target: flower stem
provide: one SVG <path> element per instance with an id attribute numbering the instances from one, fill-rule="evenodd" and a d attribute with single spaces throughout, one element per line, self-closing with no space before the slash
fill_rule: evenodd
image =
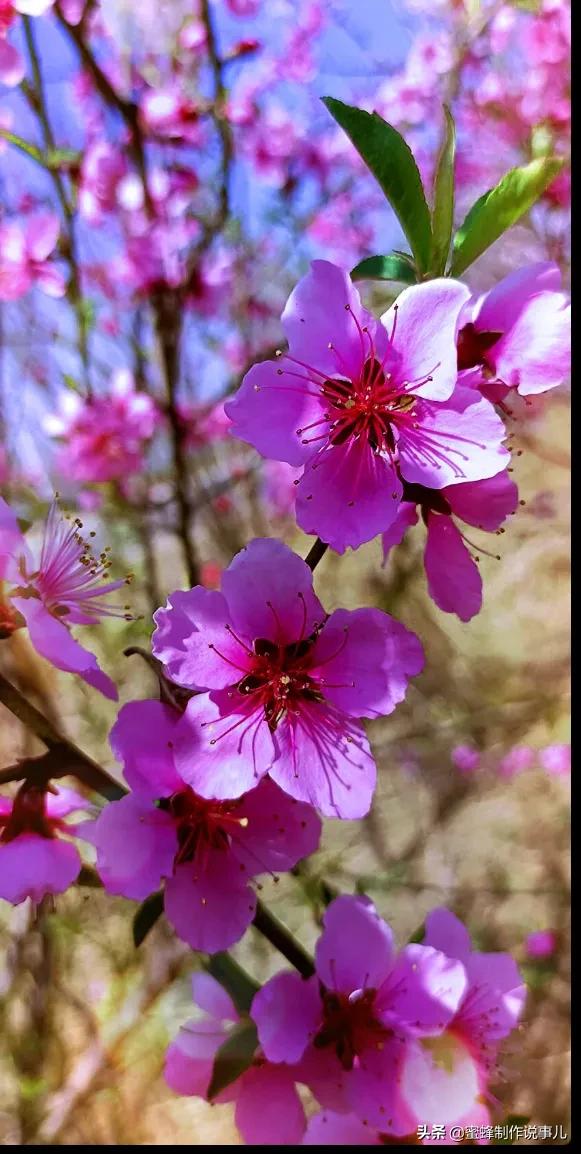
<path id="1" fill-rule="evenodd" d="M 253 922 L 254 927 L 291 963 L 304 978 L 309 978 L 316 972 L 313 961 L 283 924 L 279 922 L 259 900 Z"/>
<path id="2" fill-rule="evenodd" d="M 313 572 L 314 570 L 326 552 L 329 546 L 318 537 L 310 550 L 305 560 L 306 563 Z"/>

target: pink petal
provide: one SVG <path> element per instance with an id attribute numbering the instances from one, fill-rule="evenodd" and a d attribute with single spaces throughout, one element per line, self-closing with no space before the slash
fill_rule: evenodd
<path id="1" fill-rule="evenodd" d="M 365 897 L 342 895 L 331 903 L 324 916 L 324 930 L 316 946 L 316 967 L 319 978 L 328 989 L 348 993 L 364 989 L 379 987 L 387 978 L 393 967 L 394 955 L 393 935 L 390 928 L 379 916 L 373 904 Z"/>
<path id="2" fill-rule="evenodd" d="M 466 972 L 461 962 L 449 958 L 439 951 L 426 946 L 413 944 L 406 947 L 400 954 L 389 977 L 378 993 L 375 1004 L 379 1016 L 383 1024 L 403 1027 L 408 1034 L 437 1035 L 446 1027 L 458 1009 L 467 986 Z"/>
<path id="3" fill-rule="evenodd" d="M 53 786 L 57 791 L 56 795 L 51 792 L 46 794 L 45 801 L 45 807 L 48 818 L 62 819 L 74 813 L 81 811 L 86 811 L 91 808 L 86 798 L 74 790 L 61 786 Z"/>
<path id="4" fill-rule="evenodd" d="M 305 1129 L 306 1121 L 303 1107 L 295 1086 L 292 1072 L 285 1068 L 265 1064 L 248 1069 L 241 1077 L 235 1112 L 235 1123 L 245 1143 L 253 1145 L 300 1145 Z"/>
<path id="5" fill-rule="evenodd" d="M 230 696 L 229 690 L 211 695 L 201 694 L 191 699 L 178 726 L 174 750 L 175 765 L 182 779 L 203 797 L 222 799 L 237 798 L 253 789 L 273 764 L 275 753 L 272 736 L 261 709 L 253 714 L 251 703 L 241 695 Z"/>
<path id="6" fill-rule="evenodd" d="M 422 670 L 424 661 L 423 649 L 416 636 L 388 615 L 377 609 L 365 608 L 351 611 L 340 609 L 331 614 L 313 650 L 312 675 L 320 686 L 327 700 L 350 716 L 359 717 L 377 717 L 390 713 L 405 696 L 409 678 Z"/>
<path id="7" fill-rule="evenodd" d="M 505 469 L 510 462 L 510 454 L 502 444 L 507 430 L 491 404 L 472 390 L 458 387 L 452 399 L 447 404 L 430 404 L 422 401 L 418 404 L 416 421 L 403 432 L 398 443 L 401 473 L 407 481 L 421 484 L 428 488 L 439 489 L 465 481 L 474 481 L 493 476 Z"/>
<path id="8" fill-rule="evenodd" d="M 570 307 L 564 294 L 544 293 L 532 299 L 514 326 L 494 348 L 494 366 L 497 376 L 507 385 L 516 387 L 522 396 L 535 395 L 561 385 L 570 371 L 571 353 L 571 330 Z"/>
<path id="9" fill-rule="evenodd" d="M 316 978 L 304 979 L 295 972 L 281 972 L 267 982 L 255 995 L 251 1008 L 251 1016 L 256 1024 L 260 1043 L 266 1057 L 273 1062 L 295 1063 L 300 1060 L 322 1022 L 322 1007 Z"/>
<path id="10" fill-rule="evenodd" d="M 459 531 L 449 516 L 430 513 L 428 517 L 428 533 L 424 559 L 430 597 L 442 611 L 456 614 L 463 621 L 469 621 L 480 611 L 482 603 L 482 581 L 478 567 L 462 539 Z"/>
<path id="11" fill-rule="evenodd" d="M 222 589 L 228 605 L 234 630 L 245 638 L 267 638 L 278 643 L 291 643 L 301 637 L 308 637 L 316 626 L 325 619 L 325 611 L 313 591 L 313 575 L 306 563 L 282 542 L 266 538 L 258 538 L 253 540 L 235 556 L 222 577 Z M 243 653 L 242 647 L 238 645 L 238 655 Z"/>
<path id="12" fill-rule="evenodd" d="M 12 569 L 13 558 L 25 548 L 23 535 L 18 523 L 16 514 L 0 495 L 0 580 L 8 576 L 8 568 Z M 17 579 L 17 573 L 14 578 Z"/>
<path id="13" fill-rule="evenodd" d="M 60 230 L 60 223 L 58 217 L 51 213 L 44 213 L 30 218 L 27 223 L 26 232 L 26 245 L 28 254 L 33 261 L 44 262 L 56 246 Z"/>
<path id="14" fill-rule="evenodd" d="M 402 491 L 401 483 L 392 465 L 379 455 L 374 453 L 364 440 L 350 440 L 343 445 L 330 446 L 308 463 L 297 488 L 296 507 L 297 522 L 305 533 L 317 535 L 339 553 L 344 553 L 347 547 L 356 548 L 388 528 L 396 515 Z"/>
<path id="15" fill-rule="evenodd" d="M 18 50 L 4 38 L 0 36 L 0 82 L 8 87 L 14 87 L 21 83 L 26 73 L 26 69 L 24 59 Z M 5 297 L 0 295 L 0 299 L 12 299 Z"/>
<path id="16" fill-rule="evenodd" d="M 45 895 L 62 893 L 76 880 L 82 865 L 78 850 L 71 844 L 56 838 L 52 839 L 26 833 L 10 841 L 0 843 L 0 897 L 16 905 L 29 898 L 39 903 Z"/>
<path id="17" fill-rule="evenodd" d="M 418 516 L 415 504 L 408 502 L 402 502 L 399 507 L 396 517 L 389 529 L 382 534 L 383 566 L 387 561 L 389 552 L 395 547 L 400 544 L 409 528 L 417 524 Z"/>
<path id="18" fill-rule="evenodd" d="M 241 938 L 254 916 L 256 905 L 256 896 L 246 883 L 246 875 L 240 871 L 238 864 L 226 851 L 207 849 L 202 864 L 190 862 L 177 866 L 173 876 L 166 882 L 164 907 L 166 916 L 180 938 L 193 948 L 210 954 L 227 949 Z"/>
<path id="19" fill-rule="evenodd" d="M 65 278 L 59 270 L 53 267 L 47 265 L 42 268 L 38 269 L 36 273 L 36 282 L 39 288 L 47 295 L 55 299 L 60 299 L 66 294 L 67 288 L 67 284 Z"/>
<path id="20" fill-rule="evenodd" d="M 264 777 L 257 787 L 243 798 L 237 814 L 247 819 L 247 825 L 232 833 L 232 851 L 238 861 L 245 864 L 249 877 L 268 871 L 284 871 L 293 868 L 299 860 L 310 855 L 318 849 L 321 833 L 321 821 L 311 807 L 289 797 L 270 779 Z"/>
<path id="21" fill-rule="evenodd" d="M 425 919 L 425 937 L 422 944 L 440 951 L 450 957 L 465 962 L 471 957 L 471 941 L 469 933 L 463 924 L 455 915 L 445 908 L 438 908 L 431 911 Z"/>
<path id="22" fill-rule="evenodd" d="M 470 1037 L 470 1024 L 474 1023 L 474 1034 L 489 1043 L 505 1037 L 518 1025 L 526 1002 L 527 990 L 515 960 L 508 953 L 473 953 L 466 964 L 470 986 L 459 1016 L 463 1030 Z"/>
<path id="23" fill-rule="evenodd" d="M 323 703 L 305 703 L 299 714 L 288 714 L 275 731 L 276 758 L 270 769 L 270 777 L 289 795 L 312 805 L 325 816 L 352 819 L 363 817 L 369 811 L 376 781 L 376 766 L 366 737 L 360 725 Z"/>
<path id="24" fill-rule="evenodd" d="M 432 380 L 413 389 L 415 395 L 442 401 L 450 397 L 456 385 L 457 371 L 456 335 L 460 311 L 471 295 L 468 288 L 459 282 L 444 278 L 440 278 L 404 290 L 381 320 L 389 334 L 396 325 L 392 345 L 401 360 L 397 372 L 398 381 L 421 381 L 429 375 Z"/>
<path id="25" fill-rule="evenodd" d="M 174 858 L 178 847 L 175 825 L 169 813 L 154 807 L 151 803 L 133 795 L 129 795 L 118 801 L 109 803 L 100 814 L 94 830 L 93 840 L 97 850 L 97 870 L 108 892 L 140 900 L 157 890 L 163 878 L 172 875 Z"/>
<path id="26" fill-rule="evenodd" d="M 117 760 L 122 764 L 125 778 L 131 789 L 153 799 L 166 798 L 184 786 L 174 766 L 172 748 L 180 715 L 172 708 L 157 701 L 146 700 L 127 703 L 121 709 L 109 737 L 110 745 Z"/>
<path id="27" fill-rule="evenodd" d="M 71 635 L 64 624 L 49 613 L 42 602 L 33 598 L 16 597 L 12 599 L 12 604 L 25 618 L 32 644 L 39 654 L 59 669 L 78 674 L 86 681 L 112 700 L 117 700 L 117 689 L 113 682 L 102 672 L 94 655 L 83 648 Z"/>
<path id="28" fill-rule="evenodd" d="M 309 272 L 293 290 L 282 315 L 282 324 L 288 341 L 291 354 L 326 375 L 357 378 L 369 351 L 369 345 L 365 344 L 361 331 L 365 326 L 376 343 L 376 350 L 381 361 L 389 343 L 374 317 L 363 308 L 359 295 L 348 273 L 328 261 L 314 260 Z"/>
<path id="29" fill-rule="evenodd" d="M 303 444 L 303 429 L 322 417 L 325 410 L 324 398 L 318 396 L 319 387 L 307 379 L 306 371 L 282 358 L 278 362 L 266 361 L 254 365 L 246 375 L 236 395 L 224 405 L 225 413 L 232 423 L 231 430 L 232 435 L 250 444 L 264 457 L 286 462 L 294 466 L 300 466 L 312 452 L 310 446 Z"/>
<path id="30" fill-rule="evenodd" d="M 400 1077 L 400 1096 L 413 1118 L 413 1129 L 423 1123 L 452 1125 L 465 1116 L 473 1112 L 483 1091 L 482 1080 L 478 1064 L 462 1041 L 453 1035 L 446 1035 L 429 1048 L 421 1045 L 408 1046 Z"/>
<path id="31" fill-rule="evenodd" d="M 487 293 L 481 297 L 471 319 L 479 332 L 490 332 L 507 333 L 519 319 L 528 306 L 532 298 L 542 293 L 559 293 L 561 289 L 561 273 L 557 264 L 550 262 L 539 262 L 516 270 L 501 280 Z"/>
<path id="32" fill-rule="evenodd" d="M 230 996 L 215 978 L 207 972 L 199 971 L 192 976 L 192 992 L 193 1000 L 196 1005 L 214 1018 L 223 1021 L 238 1022 L 239 1015 Z"/>
<path id="33" fill-rule="evenodd" d="M 402 1063 L 409 1043 L 397 1036 L 388 1037 L 381 1051 L 374 1048 L 365 1052 L 364 1062 L 354 1067 L 345 1081 L 348 1109 L 371 1127 L 385 1133 L 402 1136 L 412 1133 L 416 1125 L 415 1120 L 403 1101 L 399 1091 Z"/>
<path id="34" fill-rule="evenodd" d="M 234 683 L 243 676 L 244 671 L 239 672 L 228 664 L 228 658 L 237 663 L 243 650 L 227 636 L 225 626 L 230 623 L 228 606 L 223 594 L 198 586 L 186 592 L 175 591 L 164 606 L 153 613 L 156 626 L 152 639 L 152 652 L 164 664 L 170 678 L 179 684 L 194 688 L 220 687 Z M 226 657 L 221 659 L 212 647 L 214 643 Z"/>
<path id="35" fill-rule="evenodd" d="M 442 491 L 454 514 L 464 521 L 486 531 L 493 532 L 501 526 L 506 518 L 516 510 L 518 503 L 518 488 L 506 470 L 493 477 L 479 481 L 469 482 L 451 486 Z"/>
<path id="36" fill-rule="evenodd" d="M 15 10 L 24 15 L 28 15 L 34 17 L 40 16 L 53 6 L 54 0 L 13 0 L 13 6 Z"/>
<path id="37" fill-rule="evenodd" d="M 380 1140 L 377 1131 L 362 1122 L 355 1116 L 334 1113 L 330 1111 L 325 1111 L 310 1117 L 302 1145 L 350 1145 L 354 1146 L 380 1144 Z"/>
<path id="38" fill-rule="evenodd" d="M 202 1021 L 191 1021 L 181 1028 L 177 1037 L 167 1050 L 164 1074 L 167 1084 L 178 1094 L 192 1096 L 205 1097 L 212 1076 L 215 1054 L 228 1036 L 227 1031 L 216 1022 Z"/>

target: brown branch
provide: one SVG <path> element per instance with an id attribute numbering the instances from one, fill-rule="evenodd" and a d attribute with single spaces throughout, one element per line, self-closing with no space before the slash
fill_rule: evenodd
<path id="1" fill-rule="evenodd" d="M 59 777 L 72 774 L 88 787 L 108 800 L 115 800 L 124 796 L 127 791 L 112 776 L 59 731 L 45 716 L 23 697 L 19 690 L 0 673 L 0 702 L 17 718 L 42 741 L 49 751 L 50 759 L 51 777 Z M 33 759 L 42 765 L 40 771 L 45 781 L 47 762 L 46 758 Z M 19 765 L 7 768 L 3 773 L 13 773 L 7 780 L 18 780 L 13 774 L 18 771 Z"/>

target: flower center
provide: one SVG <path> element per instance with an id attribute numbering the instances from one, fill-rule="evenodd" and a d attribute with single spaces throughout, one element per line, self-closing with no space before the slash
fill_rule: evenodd
<path id="1" fill-rule="evenodd" d="M 458 335 L 457 343 L 458 371 L 462 371 L 483 364 L 489 371 L 494 372 L 493 367 L 488 357 L 489 352 L 503 335 L 501 332 L 489 331 L 478 331 L 473 323 L 470 322 L 463 326 Z"/>
<path id="2" fill-rule="evenodd" d="M 272 733 L 287 711 L 297 711 L 300 701 L 323 701 L 324 697 L 317 685 L 309 676 L 310 653 L 317 636 L 316 632 L 309 637 L 287 644 L 278 644 L 265 638 L 256 638 L 253 643 L 253 657 L 250 670 L 237 684 L 238 691 L 245 696 L 251 696 L 255 702 L 263 707 L 266 720 Z"/>
<path id="3" fill-rule="evenodd" d="M 176 824 L 178 849 L 175 860 L 175 866 L 194 859 L 199 851 L 211 848 L 223 850 L 229 848 L 232 834 L 237 827 L 242 828 L 248 824 L 248 819 L 237 815 L 241 802 L 237 801 L 218 802 L 201 798 L 191 788 L 187 787 L 169 798 L 160 800 L 159 808 L 170 813 Z"/>
<path id="4" fill-rule="evenodd" d="M 357 990 L 349 995 L 323 990 L 322 995 L 324 1021 L 314 1040 L 314 1046 L 319 1049 L 330 1047 L 334 1049 L 343 1068 L 348 1071 L 352 1069 L 356 1057 L 371 1047 L 382 1049 L 389 1031 L 376 1020 L 374 1013 L 375 989 Z"/>
<path id="5" fill-rule="evenodd" d="M 330 403 L 328 418 L 331 425 L 330 440 L 333 445 L 340 445 L 352 438 L 364 438 L 374 452 L 386 451 L 391 455 L 395 450 L 395 439 L 392 426 L 404 415 L 412 415 L 416 398 L 393 385 L 391 378 L 375 355 L 368 357 L 364 362 L 359 380 L 355 382 L 340 378 L 327 379 L 322 386 L 322 394 Z"/>
<path id="6" fill-rule="evenodd" d="M 7 843 L 26 833 L 49 839 L 56 837 L 55 822 L 47 817 L 45 804 L 46 794 L 45 790 L 37 786 L 31 786 L 25 783 L 19 790 L 14 799 L 11 813 L 4 816 L 0 815 L 0 842 Z"/>

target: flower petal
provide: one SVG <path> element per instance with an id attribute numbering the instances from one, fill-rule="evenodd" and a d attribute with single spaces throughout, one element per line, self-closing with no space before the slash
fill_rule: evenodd
<path id="1" fill-rule="evenodd" d="M 299 860 L 315 852 L 319 844 L 321 832 L 321 822 L 312 807 L 289 797 L 270 779 L 264 777 L 257 787 L 244 797 L 236 814 L 248 823 L 232 834 L 232 850 L 237 860 L 245 865 L 250 877 L 267 871 L 282 871 L 292 869 Z"/>
<path id="2" fill-rule="evenodd" d="M 236 1022 L 240 1019 L 238 1012 L 230 996 L 224 988 L 211 974 L 200 971 L 193 974 L 192 979 L 192 992 L 193 1000 L 196 1005 L 214 1018 L 223 1021 L 231 1021 Z"/>
<path id="3" fill-rule="evenodd" d="M 445 404 L 418 403 L 416 420 L 402 432 L 398 444 L 401 473 L 407 481 L 423 485 L 428 488 L 439 489 L 466 481 L 476 481 L 493 476 L 506 468 L 510 461 L 510 453 L 501 443 L 506 436 L 505 425 L 491 404 L 472 389 L 458 387 L 450 401 Z"/>
<path id="4" fill-rule="evenodd" d="M 425 920 L 425 936 L 422 944 L 440 951 L 449 957 L 454 958 L 463 962 L 467 962 L 471 954 L 471 940 L 468 931 L 460 920 L 452 913 L 443 907 L 439 907 L 428 914 Z"/>
<path id="5" fill-rule="evenodd" d="M 254 916 L 256 905 L 256 896 L 246 883 L 246 875 L 241 872 L 237 862 L 226 851 L 208 849 L 204 854 L 203 866 L 190 862 L 178 866 L 165 887 L 165 914 L 179 937 L 194 949 L 212 954 L 230 947 L 241 938 Z"/>
<path id="6" fill-rule="evenodd" d="M 56 838 L 44 838 L 31 833 L 25 833 L 7 842 L 0 843 L 0 897 L 16 905 L 29 898 L 39 903 L 45 895 L 62 893 L 71 886 L 78 876 L 82 863 L 77 849 L 71 844 Z"/>
<path id="7" fill-rule="evenodd" d="M 249 1069 L 241 1076 L 235 1111 L 235 1123 L 246 1144 L 257 1145 L 296 1145 L 301 1143 L 306 1124 L 304 1109 L 296 1089 L 292 1072 L 285 1067 L 264 1064 Z"/>
<path id="8" fill-rule="evenodd" d="M 174 755 L 176 767 L 183 780 L 202 796 L 207 798 L 228 799 L 239 797 L 253 789 L 273 764 L 275 752 L 272 736 L 262 710 L 253 711 L 251 703 L 236 691 L 223 690 L 212 695 L 200 694 L 190 700 L 176 732 Z"/>
<path id="9" fill-rule="evenodd" d="M 442 491 L 454 514 L 464 521 L 486 531 L 493 532 L 501 526 L 507 517 L 516 510 L 518 503 L 518 489 L 506 469 L 492 478 L 450 486 Z"/>
<path id="10" fill-rule="evenodd" d="M 174 765 L 172 749 L 179 717 L 174 709 L 157 701 L 146 700 L 127 703 L 121 709 L 109 737 L 111 747 L 116 758 L 123 766 L 124 775 L 130 787 L 144 796 L 154 799 L 168 797 L 183 785 Z"/>
<path id="11" fill-rule="evenodd" d="M 265 361 L 253 366 L 247 374 L 235 396 L 224 405 L 225 412 L 232 422 L 231 434 L 251 445 L 265 458 L 283 461 L 293 466 L 300 466 L 310 456 L 311 448 L 303 443 L 302 429 L 323 417 L 325 409 L 324 397 L 319 396 L 319 385 L 308 379 L 307 371 L 281 358 L 279 362 Z"/>
<path id="12" fill-rule="evenodd" d="M 265 1055 L 271 1062 L 298 1063 L 316 1032 L 323 1018 L 317 978 L 303 979 L 295 972 L 281 972 L 262 986 L 253 999 L 250 1014 L 257 1027 L 259 1040 Z"/>
<path id="13" fill-rule="evenodd" d="M 94 828 L 93 841 L 97 850 L 97 870 L 108 892 L 141 901 L 158 888 L 162 879 L 171 876 L 178 845 L 175 824 L 169 813 L 159 809 L 141 797 L 130 795 L 109 804 L 102 810 Z"/>
<path id="14" fill-rule="evenodd" d="M 458 530 L 449 516 L 430 513 L 428 517 L 428 533 L 425 552 L 425 566 L 430 597 L 443 612 L 454 613 L 463 621 L 469 621 L 480 611 L 482 604 L 482 581 L 478 567 L 464 543 Z"/>
<path id="15" fill-rule="evenodd" d="M 177 1037 L 168 1048 L 166 1055 L 164 1074 L 167 1084 L 178 1094 L 205 1098 L 213 1071 L 215 1054 L 229 1034 L 218 1022 L 200 1021 L 192 1020 L 180 1029 Z"/>
<path id="16" fill-rule="evenodd" d="M 403 1028 L 408 1035 L 438 1035 L 444 1030 L 458 1009 L 467 986 L 466 970 L 459 960 L 449 958 L 438 950 L 421 945 L 411 944 L 402 950 L 389 977 L 377 994 L 375 1006 L 382 1022 L 395 1028 Z"/>
<path id="17" fill-rule="evenodd" d="M 391 929 L 379 916 L 372 902 L 365 897 L 342 895 L 330 904 L 324 916 L 324 929 L 316 948 L 316 967 L 319 978 L 328 989 L 346 993 L 378 987 L 386 981 L 393 967 L 394 957 L 393 935 Z"/>
<path id="18" fill-rule="evenodd" d="M 378 1132 L 358 1119 L 355 1115 L 336 1114 L 331 1111 L 324 1111 L 310 1117 L 302 1145 L 350 1145 L 354 1146 L 380 1144 Z"/>
<path id="19" fill-rule="evenodd" d="M 344 553 L 347 547 L 356 548 L 388 528 L 396 515 L 402 491 L 402 486 L 393 466 L 381 456 L 373 452 L 366 441 L 351 439 L 343 445 L 330 446 L 315 456 L 306 466 L 297 488 L 296 507 L 297 522 L 305 533 L 317 535 L 339 553 Z"/>
<path id="20" fill-rule="evenodd" d="M 292 643 L 300 637 L 309 637 L 316 625 L 325 620 L 325 612 L 313 589 L 313 575 L 305 561 L 280 541 L 266 538 L 255 538 L 237 554 L 222 576 L 222 590 L 227 602 L 234 630 L 243 634 L 243 638 L 267 638 L 278 643 Z M 240 645 L 237 654 L 244 653 Z"/>
<path id="21" fill-rule="evenodd" d="M 388 715 L 405 696 L 409 677 L 421 672 L 424 661 L 423 649 L 417 637 L 389 615 L 373 607 L 349 611 L 340 609 L 331 614 L 313 650 L 311 675 L 321 687 L 326 699 L 352 717 L 375 717 Z"/>
<path id="22" fill-rule="evenodd" d="M 95 655 L 86 650 L 73 638 L 64 624 L 50 614 L 41 601 L 34 598 L 12 597 L 12 604 L 25 618 L 29 631 L 31 641 L 37 652 L 57 668 L 65 671 L 79 674 L 83 679 L 112 700 L 116 700 L 118 695 L 116 685 L 100 669 Z"/>
<path id="23" fill-rule="evenodd" d="M 289 795 L 312 805 L 325 816 L 351 819 L 363 817 L 369 811 L 376 781 L 376 766 L 366 737 L 361 726 L 325 703 L 305 703 L 300 713 L 287 715 L 275 730 L 276 757 L 270 769 L 270 777 Z"/>
<path id="24" fill-rule="evenodd" d="M 397 515 L 389 529 L 382 534 L 383 564 L 385 566 L 390 550 L 400 544 L 409 528 L 416 524 L 418 520 L 418 516 L 415 504 L 408 502 L 402 502 L 399 507 Z"/>
<path id="25" fill-rule="evenodd" d="M 400 359 L 397 371 L 399 383 L 420 381 L 429 376 L 430 380 L 413 388 L 414 395 L 442 401 L 450 397 L 456 385 L 457 373 L 456 333 L 461 309 L 471 296 L 465 284 L 446 278 L 438 278 L 422 284 L 406 288 L 398 297 L 394 305 L 380 318 L 388 333 L 395 329 L 392 345 Z"/>
<path id="26" fill-rule="evenodd" d="M 197 586 L 191 590 L 174 592 L 163 607 L 154 612 L 155 628 L 152 639 L 152 652 L 164 665 L 170 678 L 181 685 L 199 689 L 212 687 L 217 688 L 234 683 L 242 677 L 244 672 L 237 672 L 236 665 L 239 661 L 242 651 L 228 635 L 226 628 L 230 621 L 227 603 L 222 593 Z M 213 647 L 214 643 L 224 654 L 224 658 L 220 658 Z"/>

